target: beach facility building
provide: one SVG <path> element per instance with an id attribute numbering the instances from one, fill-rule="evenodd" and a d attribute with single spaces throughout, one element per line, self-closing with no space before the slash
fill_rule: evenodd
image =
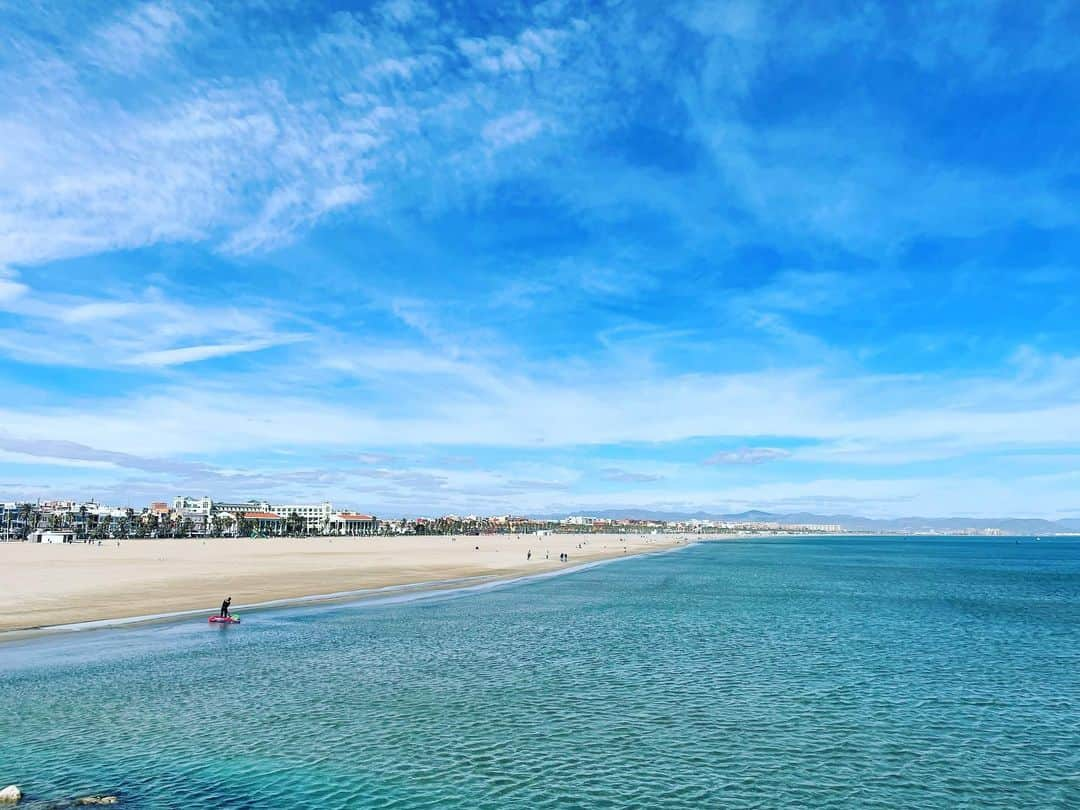
<path id="1" fill-rule="evenodd" d="M 241 514 L 241 517 L 250 524 L 253 532 L 264 535 L 278 535 L 282 533 L 285 525 L 285 519 L 277 513 L 266 511 L 249 511 Z"/>
<path id="2" fill-rule="evenodd" d="M 379 522 L 375 516 L 348 512 L 332 514 L 328 522 L 327 531 L 332 534 L 347 536 L 370 536 L 378 533 Z"/>
<path id="3" fill-rule="evenodd" d="M 40 530 L 32 532 L 28 537 L 28 542 L 52 544 L 57 544 L 74 543 L 76 540 L 76 532 L 72 529 L 59 529 L 57 530 Z"/>

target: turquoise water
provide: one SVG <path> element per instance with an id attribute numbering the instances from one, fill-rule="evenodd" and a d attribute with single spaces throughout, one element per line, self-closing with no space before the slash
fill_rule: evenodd
<path id="1" fill-rule="evenodd" d="M 414 603 L 313 607 L 249 613 L 240 627 L 211 627 L 203 621 L 92 632 L 0 646 L 0 783 L 17 782 L 34 798 L 51 799 L 91 792 L 119 792 L 126 807 L 320 808 L 887 807 L 1080 807 L 1080 540 L 822 538 L 712 543 L 657 557 L 631 559 L 552 579 Z"/>

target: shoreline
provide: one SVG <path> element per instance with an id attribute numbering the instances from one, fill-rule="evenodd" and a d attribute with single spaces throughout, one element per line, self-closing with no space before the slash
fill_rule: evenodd
<path id="1" fill-rule="evenodd" d="M 689 541 L 671 547 L 629 555 L 610 556 L 563 568 L 522 575 L 465 577 L 451 580 L 436 580 L 385 586 L 378 588 L 290 597 L 243 605 L 244 614 L 310 606 L 314 607 L 338 604 L 353 604 L 380 605 L 421 601 L 446 596 L 450 597 L 570 575 L 628 559 L 663 555 L 680 551 L 698 545 L 700 541 Z M 167 613 L 87 621 L 0 631 L 0 643 L 31 640 L 91 631 L 174 623 L 189 617 L 206 615 L 207 610 L 194 609 Z"/>
<path id="2" fill-rule="evenodd" d="M 207 601 L 207 592 L 233 594 L 235 613 L 338 602 L 430 597 L 446 592 L 460 592 L 576 572 L 604 562 L 685 548 L 700 541 L 692 536 L 658 535 L 531 535 L 455 536 L 432 535 L 406 538 L 310 538 L 171 540 L 129 540 L 115 546 L 53 546 L 0 544 L 0 590 L 0 642 L 183 619 L 216 613 L 216 603 Z M 535 549 L 533 559 L 504 562 L 513 551 L 521 555 Z M 567 561 L 556 560 L 560 552 L 570 555 Z M 220 566 L 233 568 L 223 575 Z"/>

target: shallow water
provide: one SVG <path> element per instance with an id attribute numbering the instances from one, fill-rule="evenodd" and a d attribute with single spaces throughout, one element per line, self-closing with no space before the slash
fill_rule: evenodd
<path id="1" fill-rule="evenodd" d="M 212 627 L 203 621 L 99 631 L 0 645 L 0 783 L 18 782 L 34 800 L 117 791 L 127 807 L 329 808 L 404 807 L 1080 807 L 1080 541 L 1076 540 L 820 538 L 711 543 L 672 554 L 625 560 L 558 578 L 413 602 L 338 605 L 247 613 L 240 627 Z"/>

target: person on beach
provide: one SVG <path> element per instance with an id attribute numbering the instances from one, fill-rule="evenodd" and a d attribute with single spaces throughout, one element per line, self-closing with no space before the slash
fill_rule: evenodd
<path id="1" fill-rule="evenodd" d="M 220 618 L 229 618 L 229 608 L 231 604 L 231 596 L 227 596 L 223 602 L 221 606 L 220 614 Z"/>

